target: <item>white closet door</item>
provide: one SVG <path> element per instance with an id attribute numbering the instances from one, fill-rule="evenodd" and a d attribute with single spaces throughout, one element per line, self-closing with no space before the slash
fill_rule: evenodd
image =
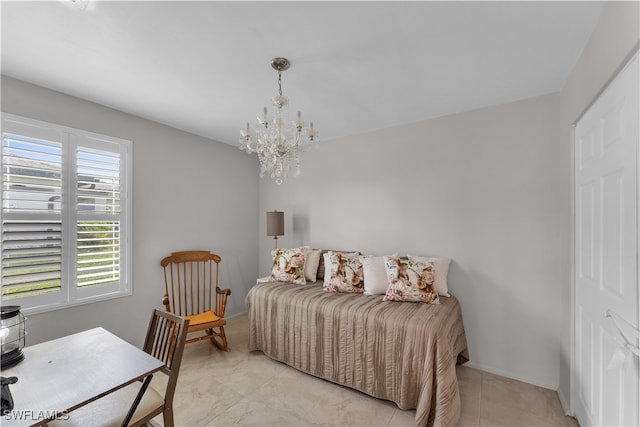
<path id="1" fill-rule="evenodd" d="M 575 395 L 576 415 L 581 426 L 639 426 L 639 380 L 638 357 L 634 354 L 639 343 L 637 331 L 639 320 L 638 261 L 638 145 L 640 113 L 639 86 L 640 74 L 637 54 L 611 83 L 575 126 L 575 228 L 576 328 Z"/>

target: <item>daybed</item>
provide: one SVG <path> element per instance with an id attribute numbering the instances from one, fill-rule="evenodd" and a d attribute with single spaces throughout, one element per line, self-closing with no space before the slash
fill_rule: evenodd
<path id="1" fill-rule="evenodd" d="M 375 397 L 393 401 L 402 409 L 416 409 L 416 425 L 456 426 L 460 415 L 460 398 L 455 366 L 468 360 L 467 345 L 459 301 L 453 296 L 440 298 L 440 305 L 411 302 L 383 301 L 382 295 L 365 295 L 361 293 L 326 292 L 322 281 L 304 284 L 277 282 L 259 283 L 249 291 L 246 300 L 250 324 L 249 349 L 262 351 L 268 356 L 309 374 L 355 389 Z"/>

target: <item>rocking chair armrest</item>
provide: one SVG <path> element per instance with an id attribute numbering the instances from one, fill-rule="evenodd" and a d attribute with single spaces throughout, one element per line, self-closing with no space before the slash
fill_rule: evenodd
<path id="1" fill-rule="evenodd" d="M 216 309 L 215 309 L 217 316 L 224 317 L 228 297 L 231 293 L 231 289 L 222 289 L 216 286 Z"/>
<path id="2" fill-rule="evenodd" d="M 227 288 L 228 289 L 222 289 L 218 287 L 216 287 L 216 293 L 218 294 L 222 294 L 227 295 L 227 296 L 231 294 L 231 290 Z"/>

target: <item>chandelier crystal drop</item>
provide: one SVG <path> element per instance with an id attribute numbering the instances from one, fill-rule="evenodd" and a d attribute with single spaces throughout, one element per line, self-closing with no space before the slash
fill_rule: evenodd
<path id="1" fill-rule="evenodd" d="M 302 119 L 301 112 L 298 110 L 295 120 L 289 121 L 289 99 L 282 95 L 281 73 L 290 67 L 290 62 L 285 58 L 278 57 L 271 60 L 271 65 L 278 73 L 278 94 L 271 99 L 274 107 L 273 116 L 269 116 L 268 108 L 264 107 L 262 116 L 258 116 L 256 130 L 252 130 L 248 121 L 245 129 L 240 130 L 239 148 L 249 153 L 257 153 L 261 168 L 260 176 L 267 174 L 279 185 L 288 177 L 292 169 L 297 177 L 300 173 L 300 158 L 302 153 L 310 148 L 316 139 L 317 133 L 311 121 L 308 128 Z"/>

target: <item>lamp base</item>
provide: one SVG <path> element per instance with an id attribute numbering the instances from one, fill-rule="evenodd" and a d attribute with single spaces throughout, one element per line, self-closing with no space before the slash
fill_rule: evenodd
<path id="1" fill-rule="evenodd" d="M 5 368 L 12 366 L 18 363 L 24 359 L 24 355 L 20 349 L 15 349 L 0 356 L 1 358 L 0 363 L 0 367 L 4 369 Z"/>

